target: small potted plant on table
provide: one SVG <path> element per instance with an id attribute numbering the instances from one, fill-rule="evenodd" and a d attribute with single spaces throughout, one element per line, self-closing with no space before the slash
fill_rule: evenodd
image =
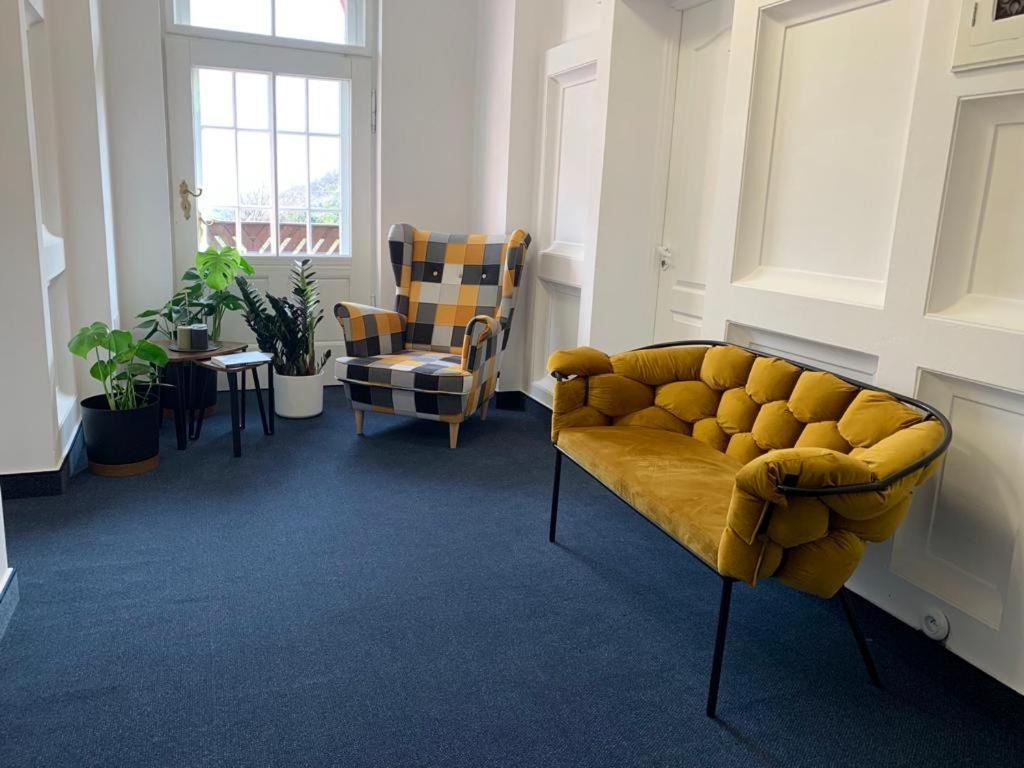
<path id="1" fill-rule="evenodd" d="M 159 456 L 160 397 L 159 369 L 167 363 L 167 354 L 162 348 L 146 340 L 135 340 L 130 331 L 111 329 L 104 323 L 96 322 L 79 330 L 67 345 L 71 353 L 87 360 L 94 355 L 95 360 L 90 369 L 91 376 L 102 384 L 104 393 L 81 400 L 83 427 L 89 465 L 92 473 L 108 476 L 127 476 L 147 472 L 157 467 Z"/>
<path id="2" fill-rule="evenodd" d="M 227 312 L 242 309 L 242 304 L 238 296 L 229 289 L 233 280 L 240 272 L 252 276 L 254 268 L 237 249 L 231 246 L 218 249 L 212 247 L 197 253 L 194 265 L 182 275 L 182 287 L 160 308 L 146 310 L 138 315 L 140 322 L 136 328 L 147 331 L 146 340 L 158 334 L 170 340 L 175 339 L 177 326 L 207 322 L 209 326 L 209 340 L 214 343 L 220 340 L 223 318 Z M 216 375 L 213 371 L 189 367 L 186 376 L 185 391 L 193 391 L 195 400 L 189 407 L 206 409 L 206 416 L 211 414 L 216 405 L 217 388 L 213 381 Z M 173 412 L 177 395 L 176 388 L 166 387 L 163 396 L 163 408 Z M 193 375 L 200 377 L 193 386 L 187 378 Z"/>
<path id="3" fill-rule="evenodd" d="M 272 354 L 275 377 L 275 413 L 286 418 L 307 418 L 319 415 L 323 409 L 323 368 L 332 353 L 328 349 L 319 359 L 315 347 L 315 332 L 323 317 L 314 271 L 310 270 L 311 260 L 306 259 L 295 262 L 291 274 L 292 297 L 260 296 L 242 276 L 236 277 L 243 305 L 243 317 L 255 335 L 261 351 Z"/>

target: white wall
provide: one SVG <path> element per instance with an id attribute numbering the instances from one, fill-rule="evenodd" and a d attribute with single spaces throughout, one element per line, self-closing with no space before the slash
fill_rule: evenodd
<path id="1" fill-rule="evenodd" d="M 37 130 L 32 90 L 42 100 L 51 98 L 49 81 L 38 72 L 33 84 L 29 63 L 28 22 L 21 0 L 0 0 L 0 179 L 0 231 L 4 231 L 4 278 L 0 283 L 0 300 L 4 321 L 0 325 L 0 342 L 6 351 L 4 365 L 0 367 L 0 390 L 5 394 L 0 405 L 0 421 L 4 426 L 5 439 L 0 441 L 0 472 L 24 472 L 54 469 L 62 458 L 58 405 L 58 372 L 54 356 L 64 353 L 55 347 L 50 302 L 50 285 L 66 269 L 60 238 L 47 234 L 44 239 L 44 185 L 55 180 L 52 173 L 40 175 L 37 154 Z M 51 103 L 40 113 L 40 119 L 54 119 Z M 49 210 L 54 212 L 53 199 L 59 192 L 51 187 L 45 190 L 50 199 Z M 41 132 L 44 139 L 53 137 L 52 125 Z M 45 45 L 45 38 L 35 41 Z"/>
<path id="2" fill-rule="evenodd" d="M 395 289 L 386 247 L 387 228 L 393 223 L 403 222 L 440 231 L 469 232 L 472 213 L 474 121 L 476 74 L 477 1 L 473 0 L 439 0 L 427 4 L 416 0 L 384 0 L 381 5 L 381 51 L 378 92 L 379 116 L 378 128 L 380 201 L 379 206 L 381 262 L 378 303 L 390 306 Z"/>
<path id="3" fill-rule="evenodd" d="M 171 235 L 171 181 L 169 177 L 161 16 L 159 2 L 133 0 L 99 0 L 103 39 L 111 43 L 105 46 L 103 62 L 107 88 L 106 106 L 110 146 L 111 192 L 114 212 L 114 232 L 118 255 L 118 285 L 123 323 L 127 327 L 134 325 L 136 315 L 144 309 L 163 305 L 173 290 Z"/>

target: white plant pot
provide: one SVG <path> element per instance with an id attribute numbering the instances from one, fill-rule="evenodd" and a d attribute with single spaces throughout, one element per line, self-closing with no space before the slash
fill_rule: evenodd
<path id="1" fill-rule="evenodd" d="M 290 376 L 274 374 L 275 411 L 278 416 L 286 418 L 309 418 L 321 414 L 323 410 L 323 397 L 324 375 L 322 371 L 318 374 L 313 376 Z"/>

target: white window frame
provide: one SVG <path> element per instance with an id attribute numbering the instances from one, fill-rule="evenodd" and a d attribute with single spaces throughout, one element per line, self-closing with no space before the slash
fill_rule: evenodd
<path id="1" fill-rule="evenodd" d="M 196 26 L 175 22 L 175 7 L 181 0 L 161 0 L 163 7 L 164 33 L 195 38 L 204 38 L 229 42 L 237 42 L 342 54 L 352 56 L 373 57 L 376 49 L 376 38 L 377 0 L 363 0 L 363 17 L 364 45 L 339 44 L 274 36 Z M 270 0 L 272 30 L 276 20 L 275 7 L 277 0 Z"/>

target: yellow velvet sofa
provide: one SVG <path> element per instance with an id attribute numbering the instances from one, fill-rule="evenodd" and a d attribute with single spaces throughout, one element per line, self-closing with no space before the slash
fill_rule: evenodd
<path id="1" fill-rule="evenodd" d="M 551 433 L 557 456 L 548 540 L 555 541 L 562 456 L 580 466 L 722 578 L 719 618 L 706 713 L 714 718 L 732 587 L 737 579 L 752 586 L 769 577 L 824 599 L 838 595 L 873 683 L 880 682 L 844 586 L 865 552 L 866 543 L 888 539 L 908 513 L 913 489 L 933 473 L 952 438 L 949 422 L 941 413 L 921 402 L 790 361 L 721 342 L 693 341 L 651 347 L 610 356 L 590 347 L 554 352 L 547 365 L 555 380 Z"/>

